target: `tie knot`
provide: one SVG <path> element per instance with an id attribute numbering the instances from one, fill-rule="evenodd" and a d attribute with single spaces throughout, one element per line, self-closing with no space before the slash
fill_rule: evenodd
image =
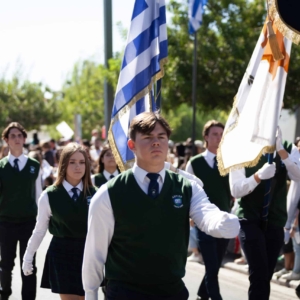
<path id="1" fill-rule="evenodd" d="M 76 194 L 77 194 L 77 187 L 76 189 L 75 187 L 71 189 L 72 192 Z"/>
<path id="2" fill-rule="evenodd" d="M 17 158 L 15 158 L 14 161 L 14 163 L 18 163 L 19 159 Z"/>
<path id="3" fill-rule="evenodd" d="M 114 175 L 112 173 L 110 176 L 110 179 L 114 178 Z"/>
<path id="4" fill-rule="evenodd" d="M 157 181 L 159 176 L 161 176 L 157 173 L 149 173 L 146 175 L 150 180 L 151 181 Z"/>

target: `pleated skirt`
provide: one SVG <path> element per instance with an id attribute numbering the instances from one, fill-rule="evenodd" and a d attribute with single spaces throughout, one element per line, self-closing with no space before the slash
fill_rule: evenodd
<path id="1" fill-rule="evenodd" d="M 82 282 L 82 266 L 85 242 L 85 238 L 65 238 L 53 237 L 49 246 L 46 256 L 42 278 L 41 283 L 41 287 L 51 289 L 53 293 L 64 294 L 70 294 L 82 296 L 85 295 Z"/>

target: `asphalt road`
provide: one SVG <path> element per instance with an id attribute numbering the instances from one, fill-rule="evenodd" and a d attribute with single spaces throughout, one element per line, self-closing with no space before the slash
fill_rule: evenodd
<path id="1" fill-rule="evenodd" d="M 222 268 L 220 271 L 219 276 L 220 287 L 223 300 L 247 300 L 248 280 L 248 276 L 234 271 Z M 197 263 L 188 263 L 186 268 L 187 272 L 184 281 L 189 291 L 190 295 L 189 299 L 193 300 L 196 299 L 196 295 L 200 281 L 201 281 L 204 273 L 204 266 Z M 294 289 L 272 283 L 271 286 L 271 295 L 270 300 L 288 300 L 297 299 Z M 13 272 L 13 283 L 12 285 L 13 293 L 9 300 L 21 300 L 21 281 L 19 261 L 19 257 L 17 257 L 15 261 L 16 265 Z M 38 285 L 39 287 L 45 257 L 48 246 L 51 239 L 51 235 L 47 234 L 42 243 L 38 251 L 37 257 L 38 277 Z M 37 291 L 37 300 L 52 300 L 59 299 L 59 296 L 46 289 L 38 288 Z M 104 300 L 100 290 L 99 295 L 99 300 Z"/>

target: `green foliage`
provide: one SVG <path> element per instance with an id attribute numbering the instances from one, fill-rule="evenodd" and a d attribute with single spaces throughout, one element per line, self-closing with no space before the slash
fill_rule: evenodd
<path id="1" fill-rule="evenodd" d="M 27 130 L 38 129 L 41 124 L 51 124 L 59 119 L 60 115 L 56 101 L 51 99 L 44 99 L 44 89 L 41 84 L 36 83 L 32 83 L 27 80 L 22 82 L 18 75 L 15 75 L 12 80 L 5 80 L 3 77 L 0 81 L 0 105 L 1 109 L 0 118 L 0 127 L 4 128 L 11 122 L 16 121 L 23 125 Z"/>
<path id="2" fill-rule="evenodd" d="M 170 125 L 173 131 L 170 138 L 176 142 L 185 141 L 187 138 L 192 136 L 192 108 L 185 103 L 172 110 L 170 110 L 165 114 L 164 114 Z M 228 113 L 224 111 L 216 109 L 210 112 L 198 111 L 196 114 L 196 139 L 203 140 L 202 134 L 202 130 L 206 122 L 213 119 L 222 122 L 224 125 L 228 117 Z"/>
<path id="3" fill-rule="evenodd" d="M 73 127 L 75 114 L 80 114 L 82 118 L 82 130 L 83 138 L 90 138 L 91 129 L 96 128 L 100 129 L 104 123 L 104 77 L 105 71 L 104 66 L 98 64 L 92 61 L 85 60 L 85 61 L 76 63 L 73 70 L 71 79 L 67 81 L 62 89 L 64 96 L 63 100 L 59 101 L 59 105 L 62 112 L 62 119 L 68 123 L 70 127 Z"/>
<path id="4" fill-rule="evenodd" d="M 233 99 L 237 91 L 256 44 L 265 19 L 266 12 L 264 0 L 210 0 L 205 11 L 202 25 L 197 32 L 198 45 L 197 50 L 197 110 L 204 110 L 208 111 L 217 108 L 227 110 L 232 106 Z M 168 8 L 172 15 L 172 22 L 168 28 L 169 58 L 163 82 L 163 108 L 168 110 L 183 103 L 192 104 L 192 73 L 194 40 L 188 33 L 187 0 L 170 0 Z M 293 107 L 300 95 L 300 86 L 296 83 L 300 75 L 300 47 L 294 46 L 292 55 L 285 96 L 285 107 Z"/>

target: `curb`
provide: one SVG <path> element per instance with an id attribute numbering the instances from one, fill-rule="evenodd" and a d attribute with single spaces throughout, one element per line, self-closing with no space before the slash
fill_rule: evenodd
<path id="1" fill-rule="evenodd" d="M 248 270 L 247 265 L 239 265 L 235 263 L 231 262 L 224 263 L 222 267 L 228 269 L 242 273 L 248 275 Z M 278 280 L 274 275 L 271 281 L 272 282 L 290 288 L 294 288 L 294 289 L 300 284 L 300 280 L 294 280 L 290 281 L 279 278 Z"/>

